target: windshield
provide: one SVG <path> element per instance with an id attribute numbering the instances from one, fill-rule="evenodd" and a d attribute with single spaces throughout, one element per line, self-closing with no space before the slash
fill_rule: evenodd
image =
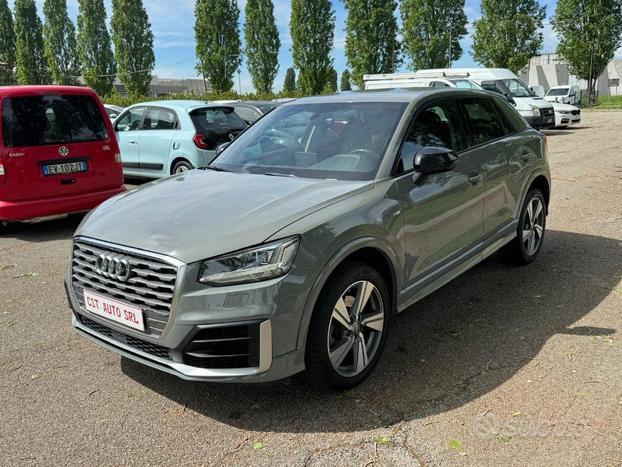
<path id="1" fill-rule="evenodd" d="M 13 97 L 4 99 L 2 110 L 3 139 L 5 147 L 21 147 L 86 142 L 108 139 L 108 135 L 100 109 L 92 96 L 82 95 L 65 95 L 50 94 L 42 96 Z"/>
<path id="2" fill-rule="evenodd" d="M 251 127 L 236 140 L 211 164 L 216 167 L 235 172 L 345 180 L 373 180 L 383 158 L 386 148 L 407 105 L 400 102 L 333 103 L 287 105 L 274 110 Z"/>
<path id="3" fill-rule="evenodd" d="M 554 89 L 550 89 L 547 94 L 549 96 L 566 96 L 568 93 L 568 88 L 556 88 Z"/>
<path id="4" fill-rule="evenodd" d="M 470 89 L 481 89 L 483 88 L 474 82 L 468 79 L 452 79 L 451 82 L 454 83 L 457 88 Z"/>
<path id="5" fill-rule="evenodd" d="M 525 86 L 523 82 L 517 79 L 504 79 L 506 80 L 501 80 L 508 89 L 513 97 L 519 98 L 524 97 L 535 97 L 535 95 L 530 89 Z"/>

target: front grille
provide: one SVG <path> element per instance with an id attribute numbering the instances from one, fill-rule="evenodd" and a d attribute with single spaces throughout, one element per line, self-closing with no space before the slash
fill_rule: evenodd
<path id="1" fill-rule="evenodd" d="M 115 248 L 98 246 L 82 241 L 74 242 L 72 262 L 72 284 L 81 307 L 84 308 L 84 289 L 91 290 L 107 297 L 127 302 L 144 310 L 144 315 L 146 327 L 145 332 L 156 337 L 161 334 L 169 320 L 177 275 L 177 267 L 161 260 L 143 254 L 131 253 Z M 124 282 L 112 277 L 104 277 L 97 272 L 96 261 L 101 254 L 117 257 L 122 257 L 128 261 L 131 269 L 131 274 L 128 280 Z"/>
<path id="2" fill-rule="evenodd" d="M 579 115 L 580 113 L 580 109 L 576 109 L 578 110 L 572 110 L 571 113 L 573 115 Z"/>
<path id="3" fill-rule="evenodd" d="M 183 351 L 183 360 L 185 364 L 202 368 L 220 369 L 225 368 L 250 368 L 259 366 L 259 324 L 255 323 L 248 325 L 241 325 L 200 329 Z"/>
<path id="4" fill-rule="evenodd" d="M 543 116 L 553 116 L 554 114 L 554 109 L 552 108 L 544 108 L 546 109 L 541 109 L 541 112 Z"/>
<path id="5" fill-rule="evenodd" d="M 172 360 L 171 356 L 170 349 L 154 344 L 142 340 L 113 330 L 90 319 L 80 314 L 75 314 L 80 323 L 92 330 L 100 334 L 102 334 L 118 342 L 154 356 L 165 359 Z"/>

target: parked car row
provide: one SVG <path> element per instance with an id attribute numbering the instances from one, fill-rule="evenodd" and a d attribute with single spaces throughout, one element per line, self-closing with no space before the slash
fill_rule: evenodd
<path id="1" fill-rule="evenodd" d="M 473 89 L 483 89 L 501 94 L 508 100 L 531 126 L 538 129 L 560 128 L 579 123 L 581 119 L 580 108 L 570 105 L 570 99 L 560 100 L 540 97 L 524 84 L 510 69 L 478 68 L 459 69 L 449 68 L 441 69 L 422 70 L 412 73 L 397 73 L 368 75 L 364 75 L 365 89 L 380 89 L 426 87 L 449 87 Z M 566 87 L 570 97 L 574 100 L 577 95 L 574 89 Z"/>

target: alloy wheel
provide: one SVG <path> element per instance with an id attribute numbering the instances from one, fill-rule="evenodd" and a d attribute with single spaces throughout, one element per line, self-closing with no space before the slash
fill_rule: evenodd
<path id="1" fill-rule="evenodd" d="M 385 312 L 381 293 L 375 285 L 368 281 L 358 281 L 347 288 L 338 300 L 334 307 L 329 324 L 329 329 L 327 342 L 329 359 L 334 369 L 342 376 L 351 377 L 358 375 L 367 368 L 377 352 L 380 344 L 384 326 Z"/>
<path id="2" fill-rule="evenodd" d="M 175 173 L 177 174 L 185 172 L 189 170 L 189 168 L 188 167 L 184 165 L 180 165 L 180 166 L 176 168 Z"/>
<path id="3" fill-rule="evenodd" d="M 523 227 L 522 239 L 525 249 L 526 254 L 530 256 L 534 255 L 537 251 L 542 241 L 544 233 L 544 215 L 545 215 L 543 203 L 539 197 L 534 197 L 529 202 L 526 209 Z"/>

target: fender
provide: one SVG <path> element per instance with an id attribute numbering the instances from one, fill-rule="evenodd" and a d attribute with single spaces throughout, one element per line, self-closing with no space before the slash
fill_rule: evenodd
<path id="1" fill-rule="evenodd" d="M 550 203 L 551 188 L 552 190 L 550 172 L 542 167 L 538 167 L 532 172 L 523 185 L 520 203 L 517 203 L 517 208 L 518 210 L 515 214 L 515 219 L 518 219 L 520 215 L 520 211 L 525 201 L 529 188 L 537 177 L 542 176 L 547 180 L 549 188 L 549 201 Z M 548 216 L 548 204 L 545 211 Z"/>
<path id="2" fill-rule="evenodd" d="M 349 256 L 364 248 L 373 248 L 379 251 L 385 258 L 390 265 L 394 287 L 391 292 L 392 296 L 392 313 L 396 310 L 398 290 L 401 290 L 403 279 L 401 275 L 396 272 L 400 270 L 398 256 L 392 249 L 383 242 L 376 238 L 372 237 L 362 237 L 352 240 L 338 250 L 321 269 L 312 286 L 311 291 L 307 297 L 303 311 L 299 328 L 296 348 L 300 350 L 304 349 L 306 344 L 307 333 L 314 308 L 320 293 L 330 276 L 341 263 Z"/>

